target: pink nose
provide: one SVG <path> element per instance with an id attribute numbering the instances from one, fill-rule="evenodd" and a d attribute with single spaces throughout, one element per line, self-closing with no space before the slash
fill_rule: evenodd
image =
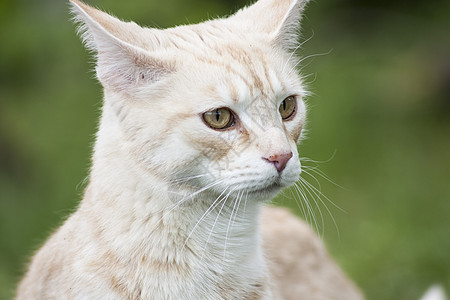
<path id="1" fill-rule="evenodd" d="M 270 156 L 267 158 L 263 157 L 263 159 L 271 163 L 273 163 L 278 172 L 279 173 L 280 173 L 285 169 L 287 162 L 291 159 L 293 155 L 292 152 L 288 152 L 290 153 L 282 154 L 277 154 Z"/>

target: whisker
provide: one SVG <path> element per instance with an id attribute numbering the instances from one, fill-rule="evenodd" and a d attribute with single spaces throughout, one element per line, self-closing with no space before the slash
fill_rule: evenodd
<path id="1" fill-rule="evenodd" d="M 312 31 L 312 35 L 308 38 L 302 42 L 297 45 L 291 53 L 288 59 L 284 65 L 281 73 L 283 74 L 287 65 L 290 61 L 293 56 L 295 55 L 296 51 L 306 43 L 311 40 L 314 36 L 314 31 Z"/>
<path id="2" fill-rule="evenodd" d="M 295 69 L 299 64 L 308 59 L 317 57 L 329 55 L 333 50 L 334 49 L 330 49 L 329 51 L 321 53 L 313 54 L 306 56 L 301 59 L 296 63 L 291 71 Z"/>
<path id="3" fill-rule="evenodd" d="M 313 72 L 315 73 L 311 73 L 306 75 L 302 75 L 302 79 L 304 80 L 306 86 L 309 86 L 313 84 L 317 79 L 317 73 Z M 310 77 L 313 76 L 312 80 L 309 79 L 309 77 Z M 304 66 L 302 67 L 304 68 L 308 65 Z M 312 93 L 311 91 L 310 93 Z"/>
<path id="4" fill-rule="evenodd" d="M 190 180 L 199 178 L 209 175 L 207 174 L 200 174 L 198 175 L 189 176 L 185 177 L 177 178 L 171 182 L 175 183 L 180 183 L 190 181 Z"/>
<path id="5" fill-rule="evenodd" d="M 321 221 L 321 228 L 320 235 L 322 238 L 324 234 L 324 230 L 325 226 L 324 223 L 324 218 L 321 210 L 319 204 L 316 199 L 318 198 L 317 195 L 318 194 L 314 194 L 306 187 L 308 186 L 303 183 L 305 182 L 303 178 L 300 178 L 300 180 L 298 182 L 303 188 L 310 196 L 312 200 L 313 200 L 317 210 L 319 213 Z"/>
<path id="6" fill-rule="evenodd" d="M 336 221 L 333 215 L 328 207 L 321 197 L 323 197 L 329 201 L 336 207 L 342 211 L 346 212 L 343 210 L 335 204 L 319 190 L 308 182 L 302 178 L 300 178 L 300 181 L 307 187 L 315 194 L 317 198 L 322 204 L 325 208 L 330 216 L 334 224 L 338 234 L 339 239 L 340 237 L 340 232 Z M 319 209 L 320 212 L 320 210 L 318 204 L 316 204 Z"/>
<path id="7" fill-rule="evenodd" d="M 321 189 L 321 185 L 318 179 L 309 172 L 306 170 L 312 170 L 307 168 L 302 168 L 302 174 L 305 174 L 309 176 L 316 182 L 319 187 L 319 189 Z"/>
<path id="8" fill-rule="evenodd" d="M 194 226 L 187 237 L 183 245 L 182 250 L 185 247 L 188 241 L 196 229 L 200 224 L 212 210 L 214 210 L 222 201 L 221 199 L 219 202 L 219 200 L 225 192 L 227 190 L 225 189 L 212 203 L 199 219 Z"/>
<path id="9" fill-rule="evenodd" d="M 326 196 L 318 189 L 314 186 L 308 182 L 303 178 L 300 177 L 300 181 L 301 180 L 310 188 L 317 193 L 342 212 L 347 214 L 347 211 L 346 211 L 340 207 L 331 200 Z"/>
<path id="10" fill-rule="evenodd" d="M 235 188 L 234 188 L 224 197 L 222 201 L 224 201 L 216 217 L 214 222 L 204 246 L 202 253 L 202 259 L 204 255 L 210 239 L 214 229 L 220 216 L 223 209 L 229 197 L 233 191 L 237 189 Z"/>
<path id="11" fill-rule="evenodd" d="M 236 209 L 236 206 L 238 202 L 238 197 L 239 199 L 242 191 L 239 191 L 234 201 L 234 203 L 228 224 L 225 238 L 224 247 L 224 253 L 223 255 L 225 260 L 226 256 L 226 251 L 229 237 L 231 225 L 233 217 L 233 214 L 235 214 L 234 218 L 235 218 L 237 214 L 238 208 Z M 236 210 L 236 214 L 235 211 L 235 209 Z"/>
<path id="12" fill-rule="evenodd" d="M 309 166 L 305 167 L 310 171 L 313 172 L 319 176 L 323 178 L 327 181 L 336 186 L 345 190 L 349 190 L 348 189 L 340 185 L 334 181 L 327 175 L 321 170 L 317 167 L 307 167 Z M 315 177 L 311 174 L 310 174 L 306 173 L 312 177 Z M 303 170 L 305 170 L 304 168 Z"/>
<path id="13" fill-rule="evenodd" d="M 204 187 L 185 197 L 180 200 L 176 203 L 174 205 L 174 207 L 173 207 L 163 215 L 163 217 L 168 213 L 170 213 L 174 209 L 179 206 L 183 203 L 187 201 L 192 199 L 199 194 L 217 185 L 222 183 L 225 180 L 220 180 L 209 184 Z"/>
<path id="14" fill-rule="evenodd" d="M 249 191 L 247 189 L 246 194 L 244 204 L 243 214 L 245 215 L 247 203 Z"/>
<path id="15" fill-rule="evenodd" d="M 305 161 L 310 162 L 317 164 L 321 164 L 330 162 L 333 158 L 334 160 L 335 154 L 336 156 L 337 151 L 335 150 L 329 159 L 320 161 L 318 160 L 314 160 L 308 157 L 300 157 L 301 161 Z"/>
<path id="16" fill-rule="evenodd" d="M 174 210 L 184 203 L 191 199 L 202 192 L 222 183 L 225 180 L 218 180 L 220 181 L 213 182 L 209 184 L 197 191 L 193 193 L 188 196 L 183 198 L 179 201 L 168 207 L 162 209 L 152 214 L 155 214 L 164 212 L 162 216 L 158 219 L 156 223 L 159 224 L 155 227 L 154 231 L 155 230 L 161 226 L 161 221 L 169 214 Z"/>
<path id="17" fill-rule="evenodd" d="M 335 157 L 337 151 L 335 150 L 332 154 L 327 160 L 319 161 L 306 157 L 301 157 L 300 159 L 303 163 L 306 162 L 316 164 L 313 166 L 302 165 L 302 170 L 306 170 L 311 171 L 323 178 L 334 185 L 345 190 L 349 190 L 348 189 L 340 185 L 334 181 L 320 169 L 318 165 L 321 164 L 329 162 Z M 309 175 L 315 179 L 315 175 L 314 177 L 313 174 L 307 174 Z"/>
<path id="18" fill-rule="evenodd" d="M 244 191 L 242 191 L 242 192 L 238 198 L 237 208 L 236 213 L 233 219 L 233 221 L 231 227 L 233 227 L 236 220 L 236 219 L 238 212 L 241 202 L 242 199 L 244 194 Z"/>
<path id="19" fill-rule="evenodd" d="M 305 218 L 307 223 L 311 224 L 310 220 L 309 211 L 308 212 L 306 211 L 304 206 L 303 201 L 304 200 L 299 191 L 298 191 L 296 186 L 294 186 L 295 194 L 292 188 L 288 190 L 292 193 L 293 198 L 296 202 L 297 206 L 299 209 L 303 214 Z"/>
<path id="20" fill-rule="evenodd" d="M 319 227 L 317 221 L 317 219 L 314 213 L 306 195 L 303 191 L 303 187 L 297 183 L 294 186 L 297 192 L 304 201 L 305 205 L 306 205 L 309 218 L 309 224 L 314 223 L 314 226 L 317 232 L 319 232 Z M 307 220 L 308 222 L 308 217 Z"/>

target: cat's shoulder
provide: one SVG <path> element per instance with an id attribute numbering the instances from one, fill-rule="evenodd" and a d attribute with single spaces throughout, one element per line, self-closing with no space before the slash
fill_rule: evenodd
<path id="1" fill-rule="evenodd" d="M 364 298 L 360 292 L 330 257 L 323 242 L 308 224 L 291 213 L 288 209 L 270 206 L 265 206 L 262 211 L 260 222 L 263 247 L 272 279 L 283 299 L 300 299 L 298 295 L 308 295 L 308 300 L 321 299 L 332 299 L 359 300 Z"/>
<path id="2" fill-rule="evenodd" d="M 322 242 L 311 227 L 305 222 L 293 214 L 289 209 L 267 205 L 263 207 L 260 220 L 263 243 L 267 253 L 286 263 L 291 261 L 294 262 L 298 260 L 299 254 L 303 256 L 303 260 L 324 255 L 325 250 Z M 308 254 L 308 257 L 305 257 L 301 254 Z"/>

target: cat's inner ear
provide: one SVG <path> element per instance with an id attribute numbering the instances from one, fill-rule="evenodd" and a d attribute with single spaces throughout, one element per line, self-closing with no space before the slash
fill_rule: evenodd
<path id="1" fill-rule="evenodd" d="M 138 86 L 142 83 L 147 84 L 158 81 L 159 79 L 175 70 L 175 65 L 173 61 L 164 60 L 152 53 L 158 50 L 156 45 L 151 44 L 152 40 L 156 40 L 159 38 L 151 36 L 157 34 L 157 30 L 152 30 L 147 28 L 143 28 L 132 22 L 124 22 L 89 6 L 78 0 L 70 0 L 72 4 L 72 11 L 75 20 L 79 25 L 79 31 L 86 46 L 90 50 L 96 53 L 97 57 L 97 77 L 104 86 L 112 89 L 126 92 L 129 88 Z"/>
<path id="2" fill-rule="evenodd" d="M 232 18 L 242 23 L 249 32 L 258 32 L 264 34 L 268 34 L 274 44 L 278 45 L 287 50 L 291 50 L 296 46 L 298 39 L 298 32 L 303 11 L 309 0 L 260 0 L 252 5 L 237 12 Z"/>

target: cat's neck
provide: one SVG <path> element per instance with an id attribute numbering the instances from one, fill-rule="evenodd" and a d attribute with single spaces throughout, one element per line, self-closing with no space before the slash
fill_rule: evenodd
<path id="1" fill-rule="evenodd" d="M 91 174 L 90 183 L 80 209 L 89 210 L 96 221 L 98 228 L 109 228 L 101 231 L 104 241 L 110 241 L 111 250 L 117 253 L 119 257 L 129 257 L 131 253 L 143 256 L 157 264 L 165 263 L 183 264 L 186 268 L 195 269 L 203 280 L 216 281 L 217 277 L 230 278 L 230 284 L 245 277 L 251 280 L 252 275 L 259 280 L 263 277 L 264 269 L 258 229 L 258 219 L 261 203 L 231 197 L 219 198 L 207 193 L 201 193 L 179 205 L 169 194 L 185 195 L 193 191 L 184 191 L 181 185 L 177 191 L 164 178 L 147 173 L 135 166 L 125 152 L 126 147 L 115 130 L 110 115 L 104 113 L 100 127 L 101 134 L 96 144 Z M 240 269 L 239 274 L 232 274 Z"/>
<path id="2" fill-rule="evenodd" d="M 171 246 L 163 250 L 162 256 L 183 255 L 190 250 L 203 259 L 209 256 L 224 262 L 224 265 L 230 265 L 231 261 L 225 263 L 225 259 L 243 263 L 241 259 L 260 254 L 258 224 L 261 204 L 232 196 L 219 198 L 208 193 L 196 195 L 185 202 L 181 201 L 174 201 L 170 194 L 188 195 L 193 191 L 175 190 L 160 178 L 149 176 L 145 178 L 136 178 L 134 170 L 125 168 L 119 171 L 118 165 L 111 161 L 104 171 L 105 177 L 96 176 L 91 178 L 82 207 L 97 212 L 97 220 L 109 229 L 103 233 L 111 235 L 111 239 L 118 239 L 119 235 L 123 235 L 123 241 L 127 240 L 126 236 L 132 236 L 136 240 L 124 242 L 122 246 L 126 248 L 134 247 L 133 242 L 140 245 L 151 244 L 156 240 L 165 239 Z M 143 232 L 136 236 L 139 231 Z"/>

